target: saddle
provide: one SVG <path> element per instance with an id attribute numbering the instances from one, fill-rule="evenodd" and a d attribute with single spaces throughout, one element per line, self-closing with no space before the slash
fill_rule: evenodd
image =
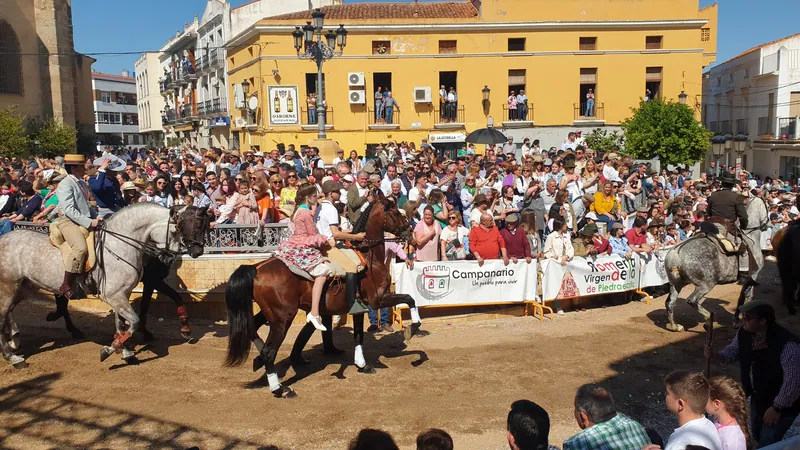
<path id="1" fill-rule="evenodd" d="M 49 235 L 51 244 L 61 251 L 63 263 L 66 267 L 68 261 L 71 248 L 64 238 L 58 228 L 52 222 L 49 227 Z M 96 263 L 95 236 L 94 232 L 81 227 L 80 230 L 86 239 L 87 249 L 87 255 L 84 267 L 84 273 L 88 272 L 93 268 Z"/>
<path id="2" fill-rule="evenodd" d="M 326 263 L 329 265 L 330 272 L 328 280 L 326 283 L 326 290 L 323 294 L 323 299 L 328 288 L 343 289 L 342 282 L 342 278 L 347 274 L 341 265 L 330 261 Z M 308 281 L 313 281 L 313 277 L 306 271 L 278 257 L 278 258 L 293 274 Z M 361 314 L 369 311 L 369 305 L 360 298 L 356 298 L 350 305 L 349 314 Z"/>
<path id="3" fill-rule="evenodd" d="M 743 254 L 744 250 L 744 243 L 738 248 L 729 240 L 720 234 L 698 233 L 697 236 L 700 237 L 705 237 L 709 239 L 718 249 L 722 253 L 727 256 L 737 256 Z"/>

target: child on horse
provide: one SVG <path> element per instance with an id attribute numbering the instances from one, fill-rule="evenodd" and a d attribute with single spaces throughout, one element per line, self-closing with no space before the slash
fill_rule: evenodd
<path id="1" fill-rule="evenodd" d="M 296 202 L 297 207 L 292 216 L 293 234 L 278 247 L 276 254 L 280 259 L 309 273 L 314 279 L 314 284 L 312 290 L 312 305 L 311 310 L 307 316 L 307 321 L 313 324 L 316 329 L 327 332 L 327 327 L 321 324 L 319 308 L 322 292 L 330 270 L 321 250 L 328 242 L 327 237 L 319 233 L 314 220 L 314 211 L 317 207 L 318 191 L 314 184 L 306 184 L 297 189 Z"/>

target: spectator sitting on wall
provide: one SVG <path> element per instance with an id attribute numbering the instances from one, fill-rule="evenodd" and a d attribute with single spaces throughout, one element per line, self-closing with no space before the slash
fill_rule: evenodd
<path id="1" fill-rule="evenodd" d="M 593 244 L 593 235 L 599 231 L 595 224 L 590 225 L 587 225 L 579 232 L 577 237 L 572 241 L 575 256 L 584 257 L 596 255 L 597 251 Z"/>
<path id="2" fill-rule="evenodd" d="M 500 233 L 505 242 L 507 253 L 512 262 L 517 263 L 519 259 L 524 259 L 527 263 L 531 263 L 532 259 L 532 254 L 529 240 L 525 231 L 518 228 L 519 216 L 516 214 L 509 214 L 505 219 L 506 226 Z"/>

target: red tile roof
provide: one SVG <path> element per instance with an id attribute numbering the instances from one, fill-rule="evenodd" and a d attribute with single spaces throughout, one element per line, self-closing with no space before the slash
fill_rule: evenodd
<path id="1" fill-rule="evenodd" d="M 451 18 L 473 18 L 478 16 L 478 11 L 470 1 L 451 1 L 449 2 L 395 3 L 361 3 L 345 4 L 322 7 L 321 9 L 325 14 L 325 18 L 331 20 L 356 19 L 412 19 Z M 311 20 L 311 11 L 309 10 L 264 18 L 270 20 Z"/>
<path id="2" fill-rule="evenodd" d="M 762 44 L 749 49 L 725 61 L 728 62 L 733 60 L 744 56 L 769 46 L 780 43 L 780 42 L 798 37 L 800 37 L 800 33 L 795 34 Z"/>
<path id="3" fill-rule="evenodd" d="M 131 77 L 126 77 L 121 75 L 101 73 L 102 72 L 92 72 L 92 77 L 95 78 L 102 78 L 119 80 L 124 81 L 135 82 L 135 78 Z"/>

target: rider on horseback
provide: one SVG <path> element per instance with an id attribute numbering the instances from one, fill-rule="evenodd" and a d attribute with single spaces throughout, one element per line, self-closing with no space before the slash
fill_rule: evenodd
<path id="1" fill-rule="evenodd" d="M 723 225 L 725 225 L 730 235 L 736 240 L 741 240 L 744 244 L 748 255 L 752 255 L 754 244 L 740 231 L 748 227 L 748 216 L 746 206 L 744 201 L 745 197 L 732 190 L 738 183 L 734 174 L 726 171 L 720 177 L 721 189 L 711 194 L 708 198 L 708 212 L 709 218 L 713 218 L 722 219 Z M 739 278 L 741 283 L 746 279 L 749 274 L 740 270 Z M 756 265 L 751 263 L 751 270 L 754 270 Z M 738 228 L 736 224 L 738 218 Z M 744 258 L 744 262 L 749 261 Z"/>
<path id="2" fill-rule="evenodd" d="M 61 215 L 51 226 L 56 228 L 71 248 L 65 269 L 64 279 L 56 294 L 71 298 L 77 293 L 75 284 L 80 274 L 84 273 L 84 262 L 88 252 L 86 240 L 90 229 L 96 228 L 102 219 L 98 218 L 96 212 L 89 206 L 89 189 L 83 178 L 86 169 L 84 156 L 77 154 L 66 154 L 64 158 L 64 166 L 69 175 L 59 183 L 56 192 L 59 201 L 58 206 Z"/>

